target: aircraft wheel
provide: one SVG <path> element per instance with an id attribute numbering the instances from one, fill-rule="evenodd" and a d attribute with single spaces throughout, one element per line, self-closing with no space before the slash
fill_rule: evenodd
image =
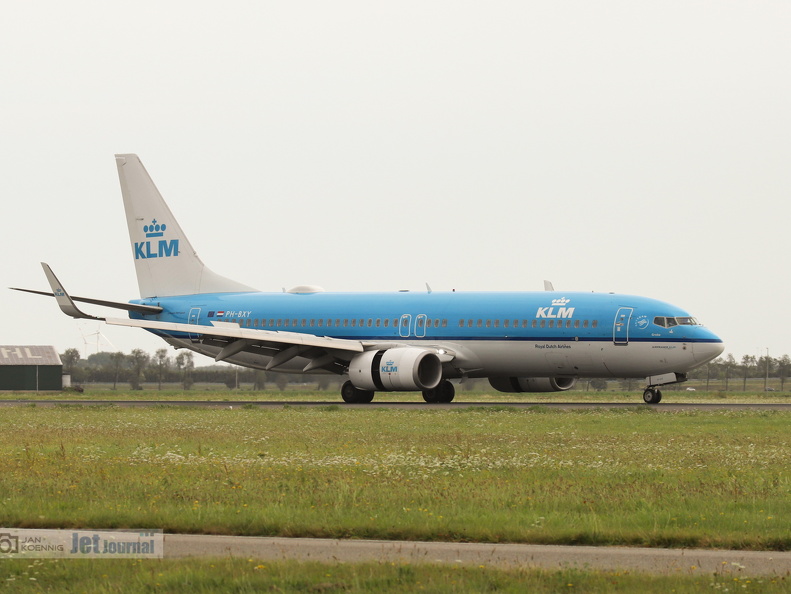
<path id="1" fill-rule="evenodd" d="M 452 383 L 446 380 L 444 380 L 436 387 L 432 389 L 423 391 L 422 394 L 425 402 L 430 403 L 448 403 L 452 402 L 455 396 L 455 389 Z"/>
<path id="2" fill-rule="evenodd" d="M 373 391 L 362 390 L 355 387 L 351 381 L 346 381 L 341 388 L 341 396 L 345 403 L 369 403 L 373 400 L 375 392 Z"/>
<path id="3" fill-rule="evenodd" d="M 436 387 L 432 389 L 422 391 L 423 400 L 427 403 L 439 403 L 438 396 L 438 391 Z"/>
<path id="4" fill-rule="evenodd" d="M 648 388 L 644 391 L 643 398 L 644 402 L 648 404 L 656 404 L 660 402 L 662 396 L 661 391 L 657 390 L 653 388 Z"/>
<path id="5" fill-rule="evenodd" d="M 437 393 L 437 402 L 446 403 L 452 402 L 455 396 L 455 390 L 454 386 L 450 381 L 444 380 L 438 385 L 436 389 Z"/>

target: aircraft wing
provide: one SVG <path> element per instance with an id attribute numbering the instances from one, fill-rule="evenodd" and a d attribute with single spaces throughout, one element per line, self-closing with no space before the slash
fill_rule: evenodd
<path id="1" fill-rule="evenodd" d="M 112 325 L 135 327 L 165 333 L 187 334 L 191 339 L 204 344 L 221 348 L 214 361 L 222 361 L 243 351 L 271 358 L 264 369 L 269 370 L 278 368 L 299 356 L 308 361 L 301 372 L 308 372 L 321 369 L 340 374 L 344 372 L 346 365 L 356 354 L 365 351 L 363 344 L 357 341 L 333 338 L 301 333 L 270 331 L 261 329 L 243 328 L 234 323 L 222 322 L 212 322 L 212 326 L 135 319 L 105 318 L 105 322 Z"/>
<path id="2" fill-rule="evenodd" d="M 170 332 L 188 333 L 192 335 L 212 337 L 234 341 L 239 340 L 266 343 L 275 343 L 290 346 L 316 347 L 353 353 L 364 352 L 363 344 L 357 341 L 324 337 L 315 335 L 289 332 L 281 332 L 247 328 L 243 328 L 234 323 L 224 322 L 213 322 L 211 326 L 146 320 L 117 318 L 104 318 L 105 322 L 112 325 L 126 326 Z"/>

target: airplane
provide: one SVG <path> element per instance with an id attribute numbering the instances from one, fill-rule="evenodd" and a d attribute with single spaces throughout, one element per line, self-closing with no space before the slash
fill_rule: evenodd
<path id="1" fill-rule="evenodd" d="M 331 373 L 345 378 L 340 395 L 346 403 L 370 403 L 377 391 L 420 391 L 427 403 L 445 403 L 454 400 L 456 384 L 466 379 L 486 378 L 495 390 L 513 393 L 567 391 L 581 378 L 646 378 L 643 400 L 650 405 L 661 402 L 661 386 L 687 381 L 687 372 L 719 356 L 724 349 L 722 340 L 683 309 L 655 299 L 624 294 L 558 291 L 546 280 L 544 292 L 491 292 L 415 291 L 340 293 L 305 284 L 282 292 L 262 292 L 213 272 L 202 262 L 136 154 L 117 154 L 116 161 L 140 295 L 127 303 L 69 296 L 47 263 L 42 264 L 52 292 L 13 288 L 17 290 L 53 296 L 63 312 L 71 317 L 101 320 L 112 325 L 147 329 L 177 349 L 185 348 L 210 357 L 249 368 L 289 373 Z M 75 301 L 128 311 L 127 318 L 93 316 L 81 311 Z"/>

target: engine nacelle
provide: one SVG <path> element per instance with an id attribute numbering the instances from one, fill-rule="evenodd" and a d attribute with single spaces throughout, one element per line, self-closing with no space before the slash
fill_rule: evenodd
<path id="1" fill-rule="evenodd" d="M 512 393 L 564 391 L 571 389 L 576 383 L 576 378 L 560 377 L 538 378 L 506 377 L 493 377 L 488 379 L 491 386 L 498 391 Z"/>
<path id="2" fill-rule="evenodd" d="M 368 351 L 355 356 L 351 361 L 349 367 L 349 379 L 355 387 L 365 390 L 395 391 L 426 390 L 435 388 L 442 380 L 442 365 L 436 353 L 432 351 L 413 347 L 406 347 L 375 351 Z"/>

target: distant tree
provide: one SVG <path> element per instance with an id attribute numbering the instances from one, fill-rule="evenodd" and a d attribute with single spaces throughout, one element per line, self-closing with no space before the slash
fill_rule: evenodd
<path id="1" fill-rule="evenodd" d="M 729 353 L 726 358 L 725 363 L 725 390 L 727 393 L 729 383 L 730 371 L 733 368 L 737 366 L 736 360 L 733 355 Z"/>
<path id="2" fill-rule="evenodd" d="M 317 381 L 317 391 L 323 391 L 329 389 L 331 381 L 331 375 L 319 375 L 316 377 Z"/>
<path id="3" fill-rule="evenodd" d="M 607 389 L 607 381 L 602 378 L 593 378 L 588 382 L 590 387 L 597 391 L 602 391 Z"/>
<path id="4" fill-rule="evenodd" d="M 260 390 L 265 390 L 266 388 L 267 372 L 260 370 L 256 370 L 254 374 L 254 378 L 253 389 L 257 391 Z"/>
<path id="5" fill-rule="evenodd" d="M 79 351 L 75 348 L 70 348 L 60 355 L 61 360 L 63 364 L 64 372 L 71 374 L 74 370 L 75 366 L 80 359 L 80 355 Z"/>
<path id="6" fill-rule="evenodd" d="M 288 375 L 284 373 L 276 373 L 272 375 L 274 375 L 275 379 L 275 383 L 280 391 L 286 391 L 288 384 Z"/>
<path id="7" fill-rule="evenodd" d="M 752 370 L 756 365 L 756 357 L 749 355 L 744 355 L 741 362 L 743 374 L 743 391 L 746 391 L 746 385 L 747 379 L 749 375 Z"/>
<path id="8" fill-rule="evenodd" d="M 791 359 L 788 355 L 784 355 L 777 360 L 777 365 L 778 371 L 780 378 L 780 388 L 782 392 L 784 389 L 784 384 L 789 371 L 791 368 Z"/>
<path id="9" fill-rule="evenodd" d="M 133 390 L 138 390 L 142 389 L 142 382 L 144 378 L 144 370 L 148 364 L 151 357 L 141 349 L 133 349 L 130 355 L 130 359 L 132 366 L 132 374 L 130 380 L 130 384 Z"/>
<path id="10" fill-rule="evenodd" d="M 154 363 L 155 363 L 158 382 L 158 390 L 162 390 L 162 385 L 163 377 L 170 365 L 170 360 L 168 356 L 168 352 L 166 348 L 156 350 L 155 354 Z"/>
<path id="11" fill-rule="evenodd" d="M 192 387 L 193 383 L 192 373 L 194 369 L 193 353 L 189 351 L 183 351 L 178 354 L 175 359 L 176 366 L 180 373 L 181 382 L 183 389 L 188 390 Z"/>
<path id="12" fill-rule="evenodd" d="M 127 360 L 127 356 L 122 352 L 115 352 L 111 354 L 111 366 L 113 381 L 113 390 L 117 390 L 117 384 L 120 377 L 121 370 L 123 369 Z"/>

